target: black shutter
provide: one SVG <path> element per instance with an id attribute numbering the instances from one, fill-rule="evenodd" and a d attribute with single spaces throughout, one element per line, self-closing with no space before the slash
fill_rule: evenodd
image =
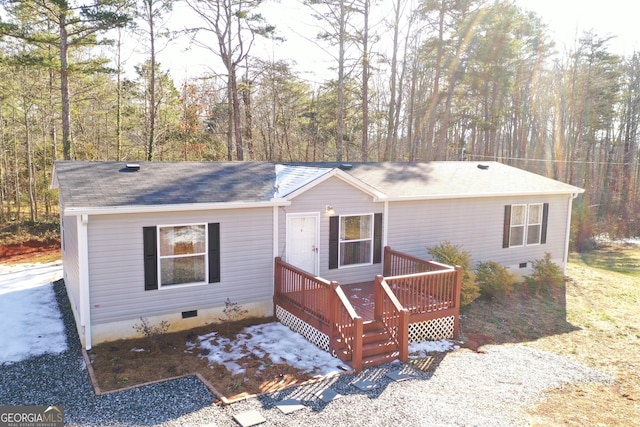
<path id="1" fill-rule="evenodd" d="M 509 248 L 510 227 L 511 209 L 511 205 L 505 205 L 504 210 L 503 236 L 503 248 Z"/>
<path id="2" fill-rule="evenodd" d="M 373 264 L 381 263 L 382 259 L 382 229 L 383 225 L 382 218 L 383 218 L 382 213 L 376 213 L 374 216 L 374 235 L 373 242 L 374 246 L 373 251 Z"/>
<path id="3" fill-rule="evenodd" d="M 544 203 L 543 206 L 542 231 L 541 229 L 541 244 L 546 244 L 547 236 L 548 213 L 549 209 L 549 203 Z"/>
<path id="4" fill-rule="evenodd" d="M 157 229 L 154 225 L 150 227 L 143 227 L 144 264 L 145 286 L 145 291 L 158 289 L 157 268 Z"/>
<path id="5" fill-rule="evenodd" d="M 220 223 L 208 223 L 208 244 L 209 252 L 208 250 L 209 278 L 209 283 L 215 283 L 220 282 Z"/>
<path id="6" fill-rule="evenodd" d="M 334 269 L 338 268 L 338 256 L 339 234 L 339 216 L 333 216 L 329 218 L 329 269 Z"/>

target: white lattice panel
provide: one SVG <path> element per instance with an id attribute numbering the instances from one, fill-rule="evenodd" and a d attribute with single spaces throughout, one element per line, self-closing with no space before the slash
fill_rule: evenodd
<path id="1" fill-rule="evenodd" d="M 445 339 L 453 338 L 455 320 L 455 316 L 449 316 L 422 322 L 409 324 L 409 343 Z"/>
<path id="2" fill-rule="evenodd" d="M 309 341 L 321 349 L 325 351 L 329 352 L 330 339 L 329 336 L 323 333 L 316 328 L 310 325 L 276 304 L 276 316 L 281 323 L 296 332 L 304 336 Z"/>

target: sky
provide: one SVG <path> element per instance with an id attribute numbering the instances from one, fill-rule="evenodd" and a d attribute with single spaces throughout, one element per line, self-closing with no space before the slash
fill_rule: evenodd
<path id="1" fill-rule="evenodd" d="M 592 30 L 600 36 L 612 35 L 617 37 L 608 44 L 612 52 L 622 55 L 629 55 L 636 49 L 640 49 L 640 33 L 637 29 L 637 17 L 640 10 L 640 3 L 627 0 L 511 0 L 524 9 L 536 12 L 548 26 L 559 52 L 570 50 L 575 40 L 583 31 Z M 335 63 L 332 56 L 314 43 L 315 36 L 320 30 L 317 20 L 310 16 L 309 9 L 301 4 L 300 0 L 281 0 L 276 4 L 268 1 L 262 12 L 267 21 L 275 25 L 280 33 L 287 38 L 286 42 L 279 44 L 268 42 L 256 45 L 253 52 L 260 50 L 262 57 L 272 59 L 289 59 L 297 62 L 296 70 L 301 78 L 313 83 L 320 83 L 324 80 L 321 70 L 326 70 Z M 198 76 L 211 69 L 210 64 L 219 67 L 220 61 L 213 53 L 193 48 L 189 51 L 186 43 L 173 43 L 160 52 L 160 61 L 164 67 L 170 68 L 172 75 L 177 82 L 181 82 L 190 76 Z M 183 28 L 192 22 L 185 17 L 189 15 L 187 6 L 177 3 L 172 14 L 170 25 L 175 28 Z M 389 16 L 391 12 L 391 0 L 381 0 L 380 7 L 382 16 Z M 381 25 L 381 18 L 373 18 L 371 26 Z"/>
<path id="2" fill-rule="evenodd" d="M 564 47 L 571 48 L 575 39 L 584 31 L 592 31 L 601 36 L 613 35 L 617 38 L 611 41 L 610 48 L 614 53 L 622 55 L 629 55 L 640 48 L 640 31 L 638 31 L 638 13 L 640 13 L 640 2 L 629 0 L 515 0 L 515 3 L 525 9 L 533 11 L 540 15 L 547 24 L 552 32 L 560 50 Z"/>
<path id="3" fill-rule="evenodd" d="M 66 335 L 53 290 L 53 282 L 62 277 L 62 262 L 58 261 L 45 264 L 0 265 L 0 349 L 0 364 L 17 362 L 46 353 L 60 353 L 67 350 Z M 208 357 L 210 362 L 224 365 L 233 375 L 243 373 L 244 369 L 237 361 L 248 351 L 261 358 L 268 353 L 273 363 L 285 363 L 302 370 L 313 376 L 325 376 L 345 372 L 339 366 L 345 366 L 341 361 L 315 346 L 298 334 L 277 322 L 247 327 L 233 340 L 218 336 L 215 332 L 200 336 L 195 342 L 188 345 L 188 350 L 195 351 L 197 346 L 210 350 Z M 409 349 L 413 357 L 424 357 L 426 353 L 451 351 L 458 348 L 453 342 L 446 340 L 411 344 Z M 133 347 L 131 351 L 144 351 Z"/>

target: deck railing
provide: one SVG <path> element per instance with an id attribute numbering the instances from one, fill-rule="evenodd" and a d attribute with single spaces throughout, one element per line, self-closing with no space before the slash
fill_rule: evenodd
<path id="1" fill-rule="evenodd" d="M 375 309 L 374 314 L 376 319 L 382 322 L 384 327 L 396 344 L 399 350 L 399 357 L 402 362 L 406 363 L 408 360 L 408 338 L 409 312 L 402 305 L 388 285 L 383 276 L 379 275 L 375 279 L 374 293 L 375 303 Z"/>
<path id="2" fill-rule="evenodd" d="M 275 279 L 274 302 L 282 306 L 294 315 L 324 333 L 330 337 L 330 349 L 340 356 L 339 351 L 346 352 L 341 359 L 352 360 L 353 369 L 360 370 L 362 366 L 363 320 L 355 311 L 339 284 L 316 277 L 285 262 L 279 256 L 275 260 Z M 340 345 L 339 349 L 334 347 Z"/>
<path id="3" fill-rule="evenodd" d="M 454 267 L 433 261 L 426 261 L 385 247 L 384 282 L 396 297 L 400 305 L 409 312 L 409 323 L 414 323 L 427 321 L 442 317 L 454 316 L 454 327 L 453 336 L 459 336 L 459 319 L 460 297 L 462 278 L 462 269 L 458 266 Z M 378 285 L 375 292 L 379 292 Z"/>
<path id="4" fill-rule="evenodd" d="M 387 246 L 384 249 L 384 258 L 383 277 L 407 275 L 432 271 L 450 270 L 453 267 L 433 261 L 426 261 L 401 252 L 396 251 Z"/>
<path id="5" fill-rule="evenodd" d="M 375 305 L 374 314 L 398 346 L 400 359 L 404 362 L 408 361 L 409 324 L 431 321 L 435 319 L 454 316 L 453 336 L 459 336 L 459 313 L 462 272 L 461 267 L 453 267 L 431 261 L 426 261 L 385 247 L 384 276 L 376 276 L 374 291 Z M 345 361 L 350 361 L 354 369 L 358 371 L 363 367 L 363 319 L 356 312 L 338 283 L 316 277 L 285 262 L 279 256 L 275 261 L 275 279 L 274 302 L 306 324 L 310 325 L 329 337 L 329 350 Z"/>
<path id="6" fill-rule="evenodd" d="M 275 260 L 275 296 L 280 299 L 288 302 L 307 314 L 315 317 L 323 323 L 330 324 L 331 312 L 331 308 L 330 295 L 333 291 L 330 282 L 326 280 L 312 275 L 291 265 L 286 263 L 278 256 Z"/>

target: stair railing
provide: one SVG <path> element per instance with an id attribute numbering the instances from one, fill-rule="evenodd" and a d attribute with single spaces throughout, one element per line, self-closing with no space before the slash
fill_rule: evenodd
<path id="1" fill-rule="evenodd" d="M 409 328 L 409 311 L 403 307 L 386 282 L 382 275 L 377 275 L 375 279 L 374 293 L 375 301 L 375 310 L 374 315 L 376 320 L 380 321 L 398 347 L 399 351 L 399 359 L 405 364 L 408 360 L 409 348 L 408 350 L 409 338 L 408 334 Z"/>
<path id="2" fill-rule="evenodd" d="M 363 319 L 355 311 L 338 282 L 332 281 L 331 287 L 333 291 L 330 295 L 331 321 L 333 331 L 332 337 L 337 338 L 341 341 L 344 348 L 351 356 L 351 363 L 354 370 L 359 371 L 362 369 L 363 359 Z M 334 344 L 333 338 L 331 343 Z"/>

